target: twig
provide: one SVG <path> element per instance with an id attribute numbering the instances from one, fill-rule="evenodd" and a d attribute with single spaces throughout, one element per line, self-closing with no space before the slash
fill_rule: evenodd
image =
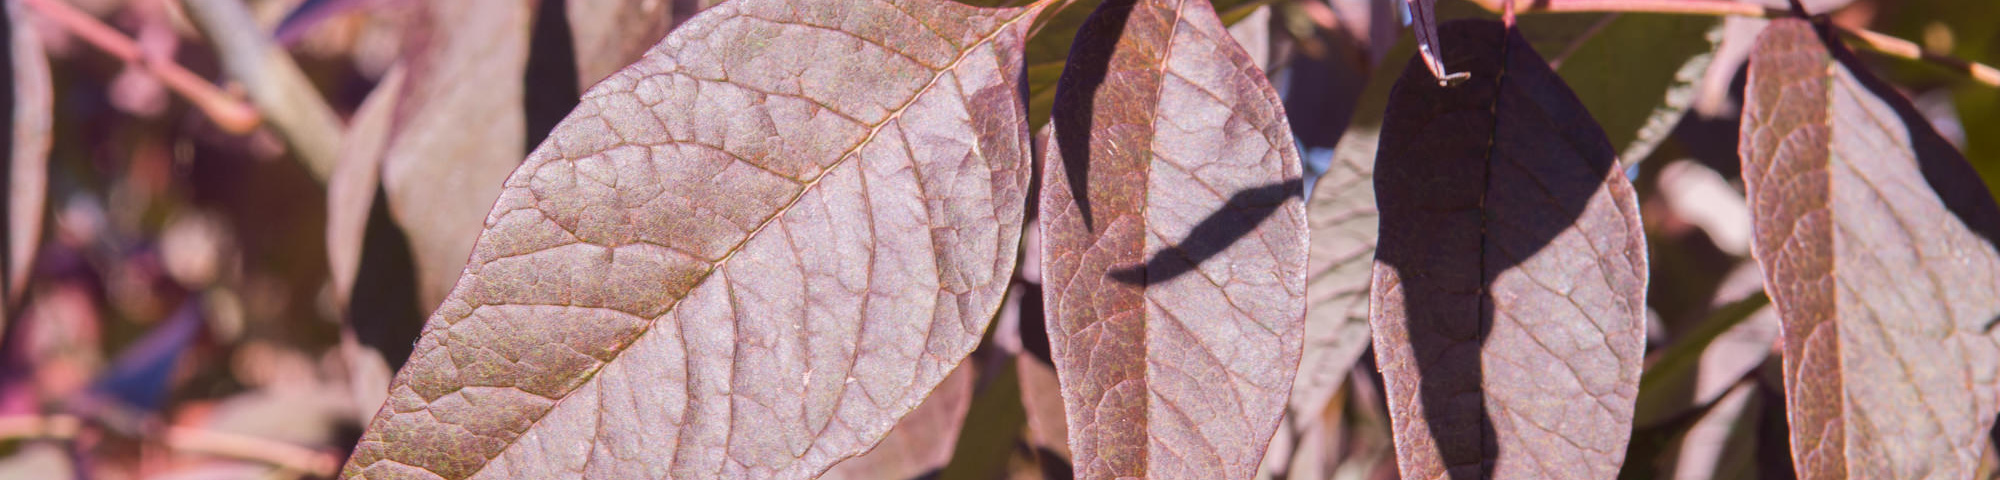
<path id="1" fill-rule="evenodd" d="M 92 16 L 58 0 L 20 0 L 26 5 L 90 44 L 155 76 L 169 88 L 187 99 L 225 131 L 242 134 L 252 131 L 261 123 L 261 115 L 252 107 L 224 93 L 214 85 L 182 67 L 169 58 L 159 58 L 144 54 L 133 40 Z"/>
<path id="2" fill-rule="evenodd" d="M 260 462 L 286 469 L 322 477 L 328 477 L 334 474 L 340 460 L 330 453 L 261 438 L 219 431 L 181 427 L 170 427 L 166 434 L 165 443 L 170 449 L 229 457 Z"/>
<path id="3" fill-rule="evenodd" d="M 1994 87 L 2000 87 L 2000 69 L 1980 63 L 1968 61 L 1954 57 L 1929 53 L 1913 42 L 1876 32 L 1865 30 L 1857 30 L 1835 27 L 1855 44 L 1868 50 L 1899 58 L 1930 63 L 1965 73 L 1977 82 Z"/>
<path id="4" fill-rule="evenodd" d="M 261 27 L 256 24 L 250 12 L 241 0 L 184 0 L 184 4 L 193 20 L 214 47 L 226 73 L 246 86 L 249 100 L 268 116 L 271 127 L 290 145 L 293 152 L 323 184 L 329 179 L 338 154 L 341 134 L 340 120 L 289 55 L 274 44 Z"/>
<path id="5" fill-rule="evenodd" d="M 1790 10 L 1768 8 L 1758 5 L 1719 0 L 1529 0 L 1525 8 L 1517 6 L 1513 11 L 1521 14 L 1546 13 L 1619 12 L 1774 18 L 1794 15 Z M 2000 69 L 1980 63 L 1949 56 L 1928 53 L 1913 42 L 1877 32 L 1836 27 L 1842 33 L 1860 47 L 1894 57 L 1930 63 L 1965 73 L 1981 84 L 2000 88 Z M 1505 0 L 1471 0 L 1486 10 L 1497 13 L 1506 13 Z"/>
<path id="6" fill-rule="evenodd" d="M 1758 5 L 1721 0 L 1523 0 L 1525 4 L 1515 6 L 1515 11 L 1522 14 L 1549 13 L 1604 12 L 1624 12 L 1724 16 L 1775 17 L 1789 14 L 1787 10 L 1771 9 Z M 1471 0 L 1486 10 L 1497 13 L 1503 12 L 1502 0 Z"/>
<path id="7" fill-rule="evenodd" d="M 75 436 L 80 427 L 81 421 L 77 416 L 63 414 L 47 415 L 33 415 L 0 417 L 0 440 L 23 439 L 69 439 Z"/>

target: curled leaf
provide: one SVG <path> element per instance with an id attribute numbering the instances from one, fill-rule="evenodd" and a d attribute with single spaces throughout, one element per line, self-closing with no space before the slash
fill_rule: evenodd
<path id="1" fill-rule="evenodd" d="M 460 280 L 429 324 L 343 474 L 350 478 L 810 478 L 874 445 L 970 352 L 1000 305 L 1015 260 L 1029 172 L 1025 108 L 1020 97 L 1020 47 L 1034 9 L 981 9 L 938 0 L 834 1 L 735 0 L 691 18 L 639 61 L 598 84 L 507 181 Z"/>

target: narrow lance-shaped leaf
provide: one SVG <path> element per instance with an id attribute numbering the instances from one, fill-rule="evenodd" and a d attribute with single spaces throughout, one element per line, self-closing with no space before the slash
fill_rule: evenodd
<path id="1" fill-rule="evenodd" d="M 1381 67 L 1373 72 L 1325 171 L 1314 184 L 1306 205 L 1311 242 L 1307 275 L 1307 305 L 1301 365 L 1291 393 L 1290 408 L 1294 423 L 1301 431 L 1315 423 L 1370 342 L 1369 303 L 1371 272 L 1378 230 L 1378 215 L 1372 179 L 1384 108 L 1401 70 Z M 1406 58 L 1416 51 L 1407 37 L 1388 50 L 1389 58 Z"/>
<path id="2" fill-rule="evenodd" d="M 810 478 L 874 445 L 967 355 L 998 308 L 1014 262 L 1029 175 L 1019 48 L 1033 9 L 980 9 L 938 0 L 880 2 L 737 0 L 703 11 L 634 64 L 598 84 L 506 183 L 460 281 L 432 319 L 344 472 L 349 478 Z"/>
<path id="3" fill-rule="evenodd" d="M 2000 259 L 1993 242 L 2000 230 L 2000 209 L 1958 152 L 1937 134 L 1901 95 L 1857 67 L 1853 57 L 1802 20 L 1784 19 L 1767 26 L 1751 55 L 1739 149 L 1753 217 L 1752 252 L 1764 270 L 1766 288 L 1782 319 L 1783 373 L 1794 466 L 1801 478 L 1964 478 L 1975 474 L 2000 402 L 2000 352 L 1989 333 L 2000 314 Z"/>
<path id="4" fill-rule="evenodd" d="M 1275 91 L 1204 0 L 1119 0 L 1104 3 L 1081 28 L 1056 94 L 1054 147 L 1048 149 L 1041 203 L 1046 306 L 1052 354 L 1062 386 L 1071 451 L 1078 478 L 1247 478 L 1255 472 L 1282 411 L 1299 357 L 1304 294 L 1305 230 L 1298 156 Z"/>
<path id="5" fill-rule="evenodd" d="M 1618 169 L 1613 147 L 1578 101 L 1520 35 L 1495 22 L 1467 21 L 1443 25 L 1444 63 L 1471 76 L 1457 86 L 1440 87 L 1418 58 L 1408 63 L 1388 102 L 1375 169 L 1380 231 L 1371 296 L 1374 342 L 1389 401 L 1401 472 L 1405 478 L 1611 478 L 1618 472 L 1630 430 L 1643 350 L 1646 251 L 1633 188 Z"/>

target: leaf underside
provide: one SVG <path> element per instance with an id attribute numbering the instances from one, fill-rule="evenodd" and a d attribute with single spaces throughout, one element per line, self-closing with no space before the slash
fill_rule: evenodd
<path id="1" fill-rule="evenodd" d="M 1377 359 L 1383 373 L 1402 475 L 1406 478 L 1609 478 L 1617 474 L 1630 429 L 1643 351 L 1646 251 L 1633 189 L 1617 167 L 1614 149 L 1584 108 L 1520 35 L 1487 20 L 1446 23 L 1439 33 L 1448 70 L 1472 74 L 1463 84 L 1442 88 L 1419 58 L 1410 60 L 1388 101 L 1375 168 L 1380 230 L 1371 297 L 1371 313 Z"/>
<path id="2" fill-rule="evenodd" d="M 1020 48 L 1032 9 L 980 9 L 939 0 L 829 1 L 737 0 L 713 7 L 685 23 L 639 61 L 598 84 L 507 181 L 456 287 L 433 317 L 343 474 L 350 478 L 809 478 L 873 446 L 967 355 L 998 308 L 1015 259 L 1029 173 L 1025 109 L 1020 98 Z"/>
<path id="3" fill-rule="evenodd" d="M 1082 27 L 1056 90 L 1053 147 L 1048 149 L 1041 199 L 1045 300 L 1052 353 L 1062 386 L 1069 442 L 1078 478 L 1248 478 L 1255 472 L 1282 412 L 1300 354 L 1306 253 L 1299 160 L 1276 93 L 1206 2 L 1165 0 L 1105 1 Z"/>
<path id="4" fill-rule="evenodd" d="M 1802 478 L 1960 478 L 1974 475 L 1996 414 L 2000 354 L 1988 332 L 2000 312 L 2000 259 L 1992 242 L 2000 228 L 2000 210 L 1956 149 L 1942 139 L 1902 96 L 1872 77 L 1837 45 L 1831 51 L 1819 31 L 1803 20 L 1781 19 L 1766 27 L 1751 55 L 1739 148 L 1754 224 L 1752 251 L 1765 271 L 1765 285 L 1782 318 L 1783 370 L 1794 466 Z"/>

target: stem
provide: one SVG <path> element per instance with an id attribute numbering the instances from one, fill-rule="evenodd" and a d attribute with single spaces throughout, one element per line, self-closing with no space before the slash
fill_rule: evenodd
<path id="1" fill-rule="evenodd" d="M 1515 6 L 1515 12 L 1526 14 L 1540 13 L 1621 12 L 1675 14 L 1719 16 L 1774 17 L 1788 14 L 1785 10 L 1767 8 L 1757 5 L 1720 0 L 1524 0 L 1526 4 Z M 1486 10 L 1497 13 L 1503 12 L 1502 0 L 1471 0 Z"/>
<path id="2" fill-rule="evenodd" d="M 329 477 L 336 473 L 340 459 L 326 452 L 261 438 L 219 431 L 181 427 L 170 427 L 166 434 L 165 443 L 170 449 L 182 451 L 208 454 L 261 462 L 289 470 L 321 477 Z"/>
<path id="3" fill-rule="evenodd" d="M 1549 13 L 1616 12 L 1774 18 L 1793 15 L 1789 10 L 1767 8 L 1756 5 L 1719 0 L 1529 0 L 1526 6 L 1507 7 L 1506 0 L 1470 0 L 1491 12 L 1505 14 L 1511 11 L 1524 14 Z M 1916 43 L 1877 32 L 1836 27 L 1857 45 L 1868 50 L 1899 58 L 1930 63 L 1967 74 L 1975 81 L 1988 86 L 2000 88 L 2000 69 L 1980 63 L 1949 56 L 1926 53 Z"/>
<path id="4" fill-rule="evenodd" d="M 245 85 L 250 101 L 267 115 L 270 125 L 289 145 L 293 153 L 322 183 L 329 179 L 337 158 L 341 137 L 340 120 L 291 57 L 274 43 L 255 22 L 250 12 L 241 0 L 185 0 L 183 4 L 196 24 L 214 47 L 226 74 Z"/>
<path id="5" fill-rule="evenodd" d="M 249 133 L 262 123 L 261 116 L 256 109 L 228 95 L 212 84 L 167 58 L 157 58 L 144 54 L 133 40 L 92 16 L 58 0 L 21 0 L 22 3 L 93 46 L 156 77 L 171 90 L 187 99 L 225 131 L 237 134 Z"/>
<path id="6" fill-rule="evenodd" d="M 1993 87 L 2000 87 L 2000 70 L 1990 66 L 1953 57 L 1928 53 L 1914 42 L 1867 30 L 1857 30 L 1835 27 L 1843 34 L 1857 45 L 1868 50 L 1894 57 L 1930 63 L 1965 73 L 1978 82 Z"/>
<path id="7" fill-rule="evenodd" d="M 37 415 L 0 417 L 0 441 L 18 439 L 69 439 L 75 436 L 81 425 L 81 420 L 76 416 L 59 414 L 46 416 Z"/>

